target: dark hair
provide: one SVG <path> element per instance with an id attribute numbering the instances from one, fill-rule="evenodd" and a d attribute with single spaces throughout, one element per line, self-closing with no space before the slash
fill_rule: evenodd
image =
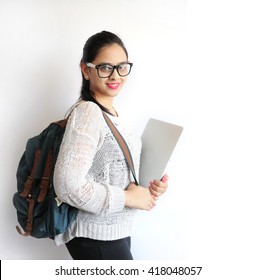
<path id="1" fill-rule="evenodd" d="M 102 31 L 102 32 L 97 33 L 89 38 L 86 42 L 83 49 L 83 56 L 81 60 L 81 63 L 91 62 L 95 59 L 99 52 L 102 48 L 108 45 L 111 45 L 115 43 L 122 47 L 128 59 L 128 53 L 121 39 L 116 35 L 110 32 L 106 31 Z M 94 94 L 90 89 L 90 81 L 85 79 L 82 72 L 82 85 L 79 100 L 91 101 L 95 103 L 103 110 L 107 112 L 108 112 L 107 108 L 106 108 L 97 102 L 95 98 Z"/>

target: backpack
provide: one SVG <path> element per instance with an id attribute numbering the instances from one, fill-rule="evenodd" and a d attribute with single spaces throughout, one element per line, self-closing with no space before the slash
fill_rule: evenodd
<path id="1" fill-rule="evenodd" d="M 58 206 L 53 183 L 53 176 L 54 168 L 57 158 L 59 152 L 59 148 L 63 137 L 68 118 L 52 123 L 38 135 L 28 140 L 25 150 L 20 160 L 17 171 L 17 191 L 13 197 L 13 204 L 16 209 L 18 221 L 24 232 L 22 232 L 19 226 L 16 226 L 17 231 L 24 236 L 31 236 L 37 238 L 44 238 L 49 237 L 53 239 L 56 235 L 63 233 L 75 219 L 77 215 L 78 209 L 63 202 Z M 137 186 L 138 184 L 132 158 L 128 145 L 120 133 L 107 115 L 102 111 L 104 119 L 112 132 L 125 157 L 134 179 Z"/>
<path id="2" fill-rule="evenodd" d="M 17 191 L 13 197 L 13 204 L 16 209 L 18 222 L 24 231 L 24 234 L 18 225 L 16 227 L 17 231 L 24 236 L 31 236 L 37 238 L 53 238 L 57 235 L 64 232 L 75 219 L 77 215 L 77 209 L 65 203 L 61 203 L 58 207 L 53 184 L 53 173 L 60 146 L 65 130 L 67 119 L 64 119 L 57 122 L 53 122 L 38 135 L 32 138 L 28 139 L 25 150 L 19 162 L 16 175 L 17 179 Z"/>

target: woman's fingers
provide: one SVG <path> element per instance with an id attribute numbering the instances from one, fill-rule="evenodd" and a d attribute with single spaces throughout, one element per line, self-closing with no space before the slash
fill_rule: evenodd
<path id="1" fill-rule="evenodd" d="M 161 180 L 162 182 L 166 183 L 168 181 L 169 177 L 167 174 L 164 174 L 164 175 Z"/>
<path id="2" fill-rule="evenodd" d="M 166 190 L 168 186 L 168 181 L 169 177 L 166 173 L 162 178 L 161 180 L 155 180 L 150 182 L 149 189 L 152 195 L 155 195 L 153 196 L 158 197 L 164 193 L 165 193 Z"/>

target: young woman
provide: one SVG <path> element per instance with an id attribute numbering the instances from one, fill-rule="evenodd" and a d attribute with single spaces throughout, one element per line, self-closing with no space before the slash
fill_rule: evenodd
<path id="1" fill-rule="evenodd" d="M 130 234 L 136 209 L 151 210 L 156 204 L 157 198 L 164 193 L 167 187 L 168 176 L 166 174 L 161 181 L 156 180 L 149 182 L 149 186 L 138 186 L 134 183 L 123 153 L 103 117 L 102 110 L 106 112 L 127 143 L 133 158 L 135 168 L 138 176 L 141 145 L 140 140 L 135 137 L 122 122 L 113 106 L 114 100 L 124 85 L 132 67 L 132 63 L 128 59 L 128 53 L 123 43 L 119 37 L 110 32 L 103 31 L 94 35 L 87 40 L 83 50 L 83 55 L 80 65 L 83 79 L 80 100 L 73 109 L 68 121 L 55 168 L 54 177 L 54 184 L 56 193 L 59 199 L 79 209 L 76 220 L 66 232 L 55 237 L 56 245 L 65 244 L 73 259 L 102 259 L 128 260 L 133 259 L 130 249 Z"/>

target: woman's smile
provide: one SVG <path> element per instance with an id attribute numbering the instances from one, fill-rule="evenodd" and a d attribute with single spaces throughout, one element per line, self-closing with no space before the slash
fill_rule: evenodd
<path id="1" fill-rule="evenodd" d="M 109 88 L 113 90 L 117 90 L 119 87 L 120 83 L 115 83 L 111 82 L 113 83 L 106 83 L 106 84 L 108 87 Z"/>

